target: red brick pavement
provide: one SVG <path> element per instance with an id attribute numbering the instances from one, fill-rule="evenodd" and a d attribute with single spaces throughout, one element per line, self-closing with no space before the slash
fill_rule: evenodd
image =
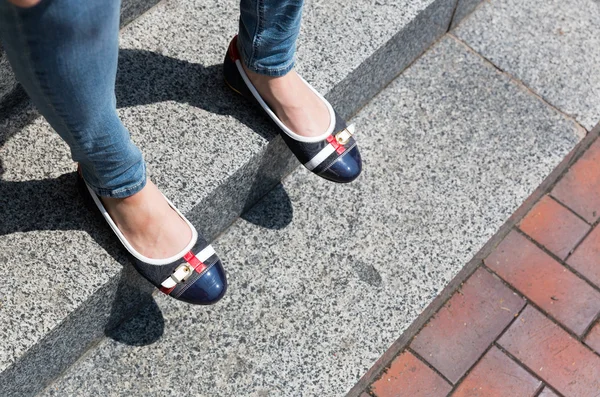
<path id="1" fill-rule="evenodd" d="M 406 351 L 399 356 L 394 361 L 391 366 L 381 378 L 373 384 L 372 388 L 375 393 L 384 396 L 391 396 L 408 395 L 416 397 L 442 397 L 447 395 L 450 391 L 452 386 L 428 366 L 418 359 L 410 351 Z M 401 389 L 402 395 L 396 392 Z"/>
<path id="2" fill-rule="evenodd" d="M 530 210 L 519 220 L 515 220 L 512 227 L 464 281 L 448 293 L 449 298 L 406 340 L 398 354 L 387 352 L 377 364 L 383 368 L 369 371 L 370 385 L 359 391 L 360 397 L 443 396 L 466 397 L 528 397 L 599 397 L 600 391 L 600 139 L 588 137 L 587 147 L 570 167 L 563 165 L 564 171 L 537 194 L 538 202 L 527 200 Z"/>
<path id="3" fill-rule="evenodd" d="M 504 353 L 494 346 L 486 353 L 481 360 L 458 386 L 454 394 L 457 397 L 499 397 L 532 396 L 541 388 L 542 383 Z"/>

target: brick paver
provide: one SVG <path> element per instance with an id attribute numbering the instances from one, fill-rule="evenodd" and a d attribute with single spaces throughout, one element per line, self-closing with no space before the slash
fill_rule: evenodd
<path id="1" fill-rule="evenodd" d="M 418 396 L 485 397 L 511 396 L 564 397 L 600 397 L 600 223 L 590 230 L 600 216 L 600 139 L 596 132 L 585 138 L 596 140 L 565 174 L 561 169 L 554 174 L 559 180 L 549 181 L 527 200 L 523 208 L 531 207 L 525 216 L 510 221 L 510 230 L 502 232 L 501 241 L 493 240 L 491 252 L 482 264 L 473 264 L 475 271 L 463 284 L 443 292 L 450 298 L 436 313 L 432 313 L 407 347 L 394 359 L 392 366 L 371 385 L 375 397 Z M 398 353 L 387 353 L 391 357 Z"/>
<path id="2" fill-rule="evenodd" d="M 548 196 L 544 196 L 532 209 L 520 223 L 520 227 L 524 232 L 560 258 L 565 259 L 573 249 L 587 233 L 591 227 L 587 223 L 567 209 Z"/>
<path id="3" fill-rule="evenodd" d="M 447 396 L 451 389 L 451 385 L 411 353 L 407 351 L 403 353 L 395 359 L 391 366 L 381 378 L 372 385 L 372 391 L 378 397 L 442 397 Z"/>
<path id="4" fill-rule="evenodd" d="M 600 180 L 600 141 L 597 140 L 592 146 L 572 168 L 568 172 L 564 178 L 558 183 L 552 192 L 553 196 L 573 210 L 589 222 L 595 222 L 600 216 Z"/>
<path id="5" fill-rule="evenodd" d="M 516 396 L 527 397 L 532 397 L 540 388 L 541 382 L 512 360 L 496 347 L 492 347 L 489 351 L 467 376 L 452 395 L 454 397 L 512 397 Z"/>
<path id="6" fill-rule="evenodd" d="M 575 333 L 582 335 L 600 311 L 600 293 L 574 274 L 516 231 L 512 231 L 484 262 L 505 280 Z"/>
<path id="7" fill-rule="evenodd" d="M 596 226 L 581 244 L 568 259 L 567 263 L 583 275 L 595 285 L 600 287 L 600 226 Z"/>
<path id="8" fill-rule="evenodd" d="M 483 269 L 478 269 L 430 322 L 415 338 L 411 344 L 412 349 L 425 359 L 452 382 L 456 383 L 476 361 L 494 340 L 510 322 L 524 305 L 523 299 L 517 296 L 497 278 Z"/>
<path id="9" fill-rule="evenodd" d="M 599 355 L 600 353 L 600 322 L 599 322 L 595 324 L 595 325 L 590 331 L 586 337 L 585 342 L 588 346 L 595 350 Z"/>
<path id="10" fill-rule="evenodd" d="M 555 393 L 550 389 L 551 388 L 545 387 L 539 395 L 538 397 L 560 397 Z"/>
<path id="11" fill-rule="evenodd" d="M 600 358 L 584 345 L 554 323 L 537 310 L 531 306 L 527 306 L 523 312 L 500 339 L 498 343 L 543 380 L 547 383 L 566 396 L 581 397 L 597 397 L 600 393 Z"/>

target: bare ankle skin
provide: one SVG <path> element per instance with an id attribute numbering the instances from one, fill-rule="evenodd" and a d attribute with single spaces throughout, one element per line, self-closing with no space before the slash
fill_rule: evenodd
<path id="1" fill-rule="evenodd" d="M 170 257 L 181 252 L 191 240 L 192 232 L 188 225 L 183 220 L 169 205 L 158 189 L 152 182 L 148 181 L 145 187 L 139 192 L 127 198 L 112 198 L 102 197 L 103 203 L 119 229 L 125 236 L 129 242 L 140 254 L 153 259 L 161 259 Z"/>
<path id="2" fill-rule="evenodd" d="M 284 76 L 275 77 L 258 74 L 249 70 L 244 66 L 245 72 L 262 97 L 269 105 L 284 124 L 293 131 L 301 136 L 312 137 L 323 135 L 328 129 L 330 122 L 329 112 L 324 102 L 315 95 L 293 70 Z"/>

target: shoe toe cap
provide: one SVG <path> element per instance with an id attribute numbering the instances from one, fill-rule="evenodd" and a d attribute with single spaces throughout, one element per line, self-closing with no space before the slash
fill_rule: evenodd
<path id="1" fill-rule="evenodd" d="M 360 153 L 357 146 L 355 146 L 347 153 L 341 156 L 330 166 L 324 171 L 319 174 L 321 176 L 326 179 L 339 183 L 349 183 L 356 179 L 360 174 L 362 170 L 362 161 Z"/>
<path id="2" fill-rule="evenodd" d="M 220 260 L 219 260 L 178 297 L 177 299 L 193 304 L 204 305 L 209 305 L 217 303 L 225 294 L 227 289 L 227 281 L 224 269 Z"/>

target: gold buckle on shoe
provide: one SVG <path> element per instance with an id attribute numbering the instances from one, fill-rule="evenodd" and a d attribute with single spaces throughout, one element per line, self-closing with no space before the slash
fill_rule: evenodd
<path id="1" fill-rule="evenodd" d="M 193 273 L 193 269 L 190 265 L 186 264 L 181 264 L 183 265 L 178 266 L 175 271 L 171 276 L 171 278 L 175 280 L 178 284 L 179 283 L 188 279 Z"/>
<path id="2" fill-rule="evenodd" d="M 339 132 L 335 135 L 336 140 L 339 144 L 344 145 L 349 141 L 353 134 L 354 130 L 354 125 L 351 125 Z"/>

